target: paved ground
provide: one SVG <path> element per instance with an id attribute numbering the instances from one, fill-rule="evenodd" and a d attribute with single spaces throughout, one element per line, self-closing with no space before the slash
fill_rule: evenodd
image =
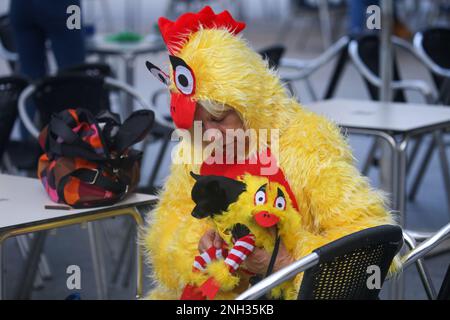
<path id="1" fill-rule="evenodd" d="M 53 273 L 52 279 L 46 281 L 44 287 L 33 292 L 32 299 L 63 299 L 70 293 L 66 288 L 66 267 L 73 264 L 81 266 L 82 276 L 82 284 L 81 295 L 83 299 L 96 299 L 95 281 L 92 270 L 87 234 L 87 230 L 79 226 L 61 229 L 48 237 L 45 250 Z M 449 210 L 445 204 L 445 193 L 436 155 L 434 156 L 416 201 L 408 204 L 408 227 L 426 230 L 435 230 L 449 221 Z M 291 28 L 283 43 L 288 47 L 287 56 L 306 59 L 318 55 L 323 49 L 316 23 Z M 279 24 L 267 22 L 255 21 L 250 23 L 245 35 L 256 50 L 279 42 Z M 124 236 L 125 224 L 123 220 L 118 219 L 104 223 L 109 234 L 107 242 L 114 252 L 106 251 L 106 257 L 108 273 L 111 278 L 113 268 L 117 263 L 117 252 Z M 22 262 L 15 240 L 9 240 L 7 244 L 7 277 L 8 297 L 13 297 L 22 267 Z M 157 56 L 138 58 L 136 66 L 136 87 L 144 96 L 149 97 L 160 85 L 150 77 L 144 67 L 144 62 L 147 58 L 159 64 L 167 60 L 165 53 Z M 349 65 L 335 96 L 367 99 L 367 94 L 360 78 L 353 67 Z M 435 283 L 439 287 L 446 269 L 450 261 L 450 253 L 426 260 Z M 401 70 L 404 78 L 421 78 L 429 81 L 429 75 L 409 57 L 401 54 Z M 406 297 L 412 299 L 423 299 L 425 296 L 414 268 L 406 270 Z M 361 167 L 367 153 L 370 142 L 369 138 L 350 136 L 350 142 L 354 152 L 357 166 Z M 131 285 L 123 287 L 122 279 L 117 283 L 110 282 L 110 298 L 123 299 L 133 298 L 134 278 L 130 273 Z M 326 81 L 330 75 L 332 62 L 318 72 L 311 80 L 319 93 L 323 92 Z M 157 144 L 150 147 L 144 160 L 143 175 L 142 179 L 143 183 L 148 179 Z M 296 86 L 301 101 L 307 104 L 310 99 L 302 83 Z M 162 182 L 168 173 L 167 166 L 170 160 L 168 155 L 165 160 L 165 164 L 158 177 L 158 181 Z M 370 178 L 374 185 L 378 185 L 377 172 L 372 169 Z M 414 94 L 409 94 L 408 99 L 412 102 L 418 102 L 422 99 Z M 341 22 L 334 28 L 337 34 L 342 33 L 343 27 Z M 0 72 L 5 73 L 5 66 L 0 64 Z M 118 61 L 110 61 L 114 66 L 119 67 Z M 150 288 L 150 281 L 146 280 L 146 287 Z M 162 105 L 158 111 L 166 112 Z"/>

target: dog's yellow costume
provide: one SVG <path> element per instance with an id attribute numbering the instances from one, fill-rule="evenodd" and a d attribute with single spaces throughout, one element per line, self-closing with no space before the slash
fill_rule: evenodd
<path id="1" fill-rule="evenodd" d="M 284 174 L 297 201 L 305 236 L 292 252 L 295 259 L 299 259 L 324 244 L 351 233 L 381 224 L 394 224 L 393 219 L 385 207 L 383 196 L 378 192 L 370 188 L 366 178 L 362 177 L 354 166 L 351 151 L 336 125 L 324 118 L 302 108 L 296 100 L 289 96 L 275 72 L 268 68 L 268 64 L 236 33 L 243 29 L 242 24 L 235 22 L 226 12 L 216 16 L 208 6 L 198 14 L 181 17 L 174 23 L 161 18 L 159 24 L 170 53 L 180 59 L 195 76 L 193 86 L 177 78 L 176 69 L 167 81 L 172 95 L 171 110 L 175 123 L 180 127 L 189 128 L 197 100 L 208 100 L 225 104 L 232 107 L 240 113 L 247 129 L 279 129 L 279 150 L 278 165 Z M 192 262 L 197 253 L 198 241 L 208 229 L 213 228 L 211 221 L 194 219 L 191 215 L 194 205 L 190 193 L 194 183 L 189 171 L 200 172 L 200 165 L 188 164 L 172 164 L 170 176 L 166 182 L 158 204 L 148 217 L 149 226 L 145 233 L 145 245 L 151 265 L 155 287 L 147 296 L 152 299 L 178 299 L 185 285 L 192 282 Z M 220 296 L 224 298 L 234 298 L 239 292 L 233 291 Z M 301 240 L 285 234 L 286 240 L 291 244 Z M 298 291 L 301 276 L 296 276 L 294 283 Z M 189 142 L 181 141 L 179 151 L 189 150 L 182 145 Z M 172 66 L 181 64 L 171 57 Z M 291 294 L 285 298 L 293 299 L 297 295 Z M 180 108 L 185 108 L 182 114 L 180 119 Z"/>

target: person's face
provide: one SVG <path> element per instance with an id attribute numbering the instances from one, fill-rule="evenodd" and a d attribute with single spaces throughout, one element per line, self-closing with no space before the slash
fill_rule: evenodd
<path id="1" fill-rule="evenodd" d="M 244 125 L 242 121 L 237 112 L 233 109 L 228 110 L 223 112 L 220 117 L 216 117 L 211 114 L 203 107 L 199 104 L 197 104 L 196 113 L 195 111 L 194 121 L 202 121 L 202 130 L 204 135 L 206 130 L 210 130 L 209 134 L 213 130 L 219 130 L 221 137 L 220 142 L 225 150 L 227 144 L 236 143 L 236 141 L 227 141 L 226 134 L 227 130 L 231 130 L 244 129 Z M 215 140 L 215 138 L 214 141 L 219 142 Z"/>

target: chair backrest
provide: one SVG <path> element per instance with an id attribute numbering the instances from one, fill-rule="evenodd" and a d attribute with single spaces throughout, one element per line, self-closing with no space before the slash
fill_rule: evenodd
<path id="1" fill-rule="evenodd" d="M 16 46 L 15 46 L 13 33 L 11 28 L 9 15 L 4 15 L 0 16 L 0 41 L 2 46 L 6 49 L 11 52 L 16 52 Z M 9 61 L 8 62 L 11 68 L 11 70 L 15 70 L 15 62 Z"/>
<path id="2" fill-rule="evenodd" d="M 23 89 L 27 86 L 28 82 L 23 78 L 15 76 L 10 77 L 4 77 L 0 78 L 0 160 L 2 156 L 11 134 L 12 129 L 16 120 L 18 112 L 17 104 L 18 98 Z"/>
<path id="3" fill-rule="evenodd" d="M 105 77 L 114 77 L 114 73 L 109 65 L 104 63 L 84 63 L 77 65 L 66 68 L 60 71 L 59 74 L 82 74 L 90 76 Z"/>
<path id="4" fill-rule="evenodd" d="M 285 47 L 280 45 L 278 46 L 273 46 L 259 51 L 259 54 L 264 57 L 263 58 L 267 60 L 270 68 L 278 68 L 282 57 L 285 51 Z"/>
<path id="5" fill-rule="evenodd" d="M 299 293 L 298 299 L 357 300 L 370 300 L 378 298 L 379 292 L 393 259 L 404 243 L 401 227 L 390 225 L 382 225 L 357 232 L 334 241 L 315 250 L 319 257 L 319 262 L 313 267 L 305 271 Z M 371 265 L 379 268 L 380 288 L 370 288 L 367 284 L 369 278 L 372 274 Z"/>
<path id="6" fill-rule="evenodd" d="M 450 69 L 450 28 L 438 27 L 427 29 L 422 32 L 422 43 L 421 43 L 423 50 L 430 60 L 441 68 Z M 450 104 L 450 94 L 448 93 L 449 79 L 436 74 L 432 72 L 432 77 L 436 86 L 444 95 L 440 99 L 443 104 Z M 446 85 L 446 87 L 442 86 Z"/>
<path id="7" fill-rule="evenodd" d="M 379 46 L 380 43 L 378 34 L 364 34 L 354 39 L 358 44 L 358 53 L 364 63 L 375 75 L 379 76 Z M 379 88 L 373 85 L 364 79 L 365 82 L 370 95 L 372 100 L 379 100 L 380 92 Z M 403 90 L 396 90 L 394 93 L 394 101 L 399 102 L 406 102 L 405 94 L 404 94 Z M 401 80 L 398 65 L 394 57 L 393 66 L 393 80 Z"/>
<path id="8" fill-rule="evenodd" d="M 450 300 L 450 265 L 449 265 L 447 270 L 438 295 L 437 298 L 437 300 Z"/>
<path id="9" fill-rule="evenodd" d="M 109 94 L 109 90 L 105 84 L 104 77 L 92 76 L 75 73 L 73 74 L 63 74 L 44 78 L 36 84 L 36 88 L 32 96 L 32 98 L 39 112 L 41 126 L 48 123 L 52 114 L 70 108 L 84 108 L 90 110 L 94 115 L 102 110 L 108 110 L 110 107 Z"/>
<path id="10" fill-rule="evenodd" d="M 450 69 L 450 28 L 431 28 L 422 32 L 423 38 L 422 44 L 424 50 L 428 55 L 431 59 L 434 62 L 438 65 L 443 68 Z"/>

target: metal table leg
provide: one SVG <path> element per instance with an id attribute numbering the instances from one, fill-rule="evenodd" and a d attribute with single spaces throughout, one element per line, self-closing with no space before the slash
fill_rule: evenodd
<path id="1" fill-rule="evenodd" d="M 135 55 L 130 54 L 124 56 L 125 68 L 125 81 L 128 85 L 133 86 L 134 84 L 134 73 L 135 59 Z M 125 100 L 125 106 L 124 104 L 125 110 L 125 114 L 122 114 L 123 119 L 127 118 L 133 111 L 133 98 L 129 95 L 127 93 Z"/>
<path id="2" fill-rule="evenodd" d="M 97 227 L 96 222 L 88 222 L 88 229 L 90 246 L 93 263 L 94 272 L 97 290 L 97 296 L 99 300 L 103 300 L 107 299 L 108 294 L 104 260 L 103 259 L 103 252 L 101 246 L 99 234 L 100 234 Z"/>
<path id="3" fill-rule="evenodd" d="M 21 281 L 19 285 L 18 291 L 16 295 L 16 299 L 20 300 L 25 299 L 29 299 L 31 295 L 32 289 L 38 270 L 38 266 L 40 259 L 41 254 L 44 247 L 47 235 L 47 231 L 42 231 L 37 233 L 33 240 L 30 250 L 29 256 L 25 265 L 22 272 Z"/>
<path id="4" fill-rule="evenodd" d="M 406 173 L 407 160 L 406 157 L 406 148 L 409 141 L 409 137 L 403 137 L 403 139 L 398 142 L 392 135 L 382 131 L 378 131 L 359 129 L 349 129 L 348 132 L 357 134 L 372 135 L 381 138 L 387 142 L 387 144 L 391 150 L 391 166 L 392 182 L 391 180 L 392 188 L 391 201 L 390 205 L 394 211 L 398 214 L 398 224 L 404 229 L 406 220 L 405 215 L 406 193 L 405 195 Z M 389 298 L 402 299 L 404 291 L 404 279 L 401 274 L 391 281 L 389 292 Z"/>
<path id="5" fill-rule="evenodd" d="M 409 137 L 403 137 L 403 139 L 396 144 L 394 160 L 395 158 L 395 173 L 393 176 L 393 208 L 398 214 L 398 223 L 404 230 L 406 227 L 406 182 L 407 160 L 407 154 L 406 150 L 409 142 Z M 391 294 L 393 299 L 400 300 L 404 299 L 405 285 L 404 274 L 399 274 L 396 278 L 396 280 L 393 284 Z"/>

